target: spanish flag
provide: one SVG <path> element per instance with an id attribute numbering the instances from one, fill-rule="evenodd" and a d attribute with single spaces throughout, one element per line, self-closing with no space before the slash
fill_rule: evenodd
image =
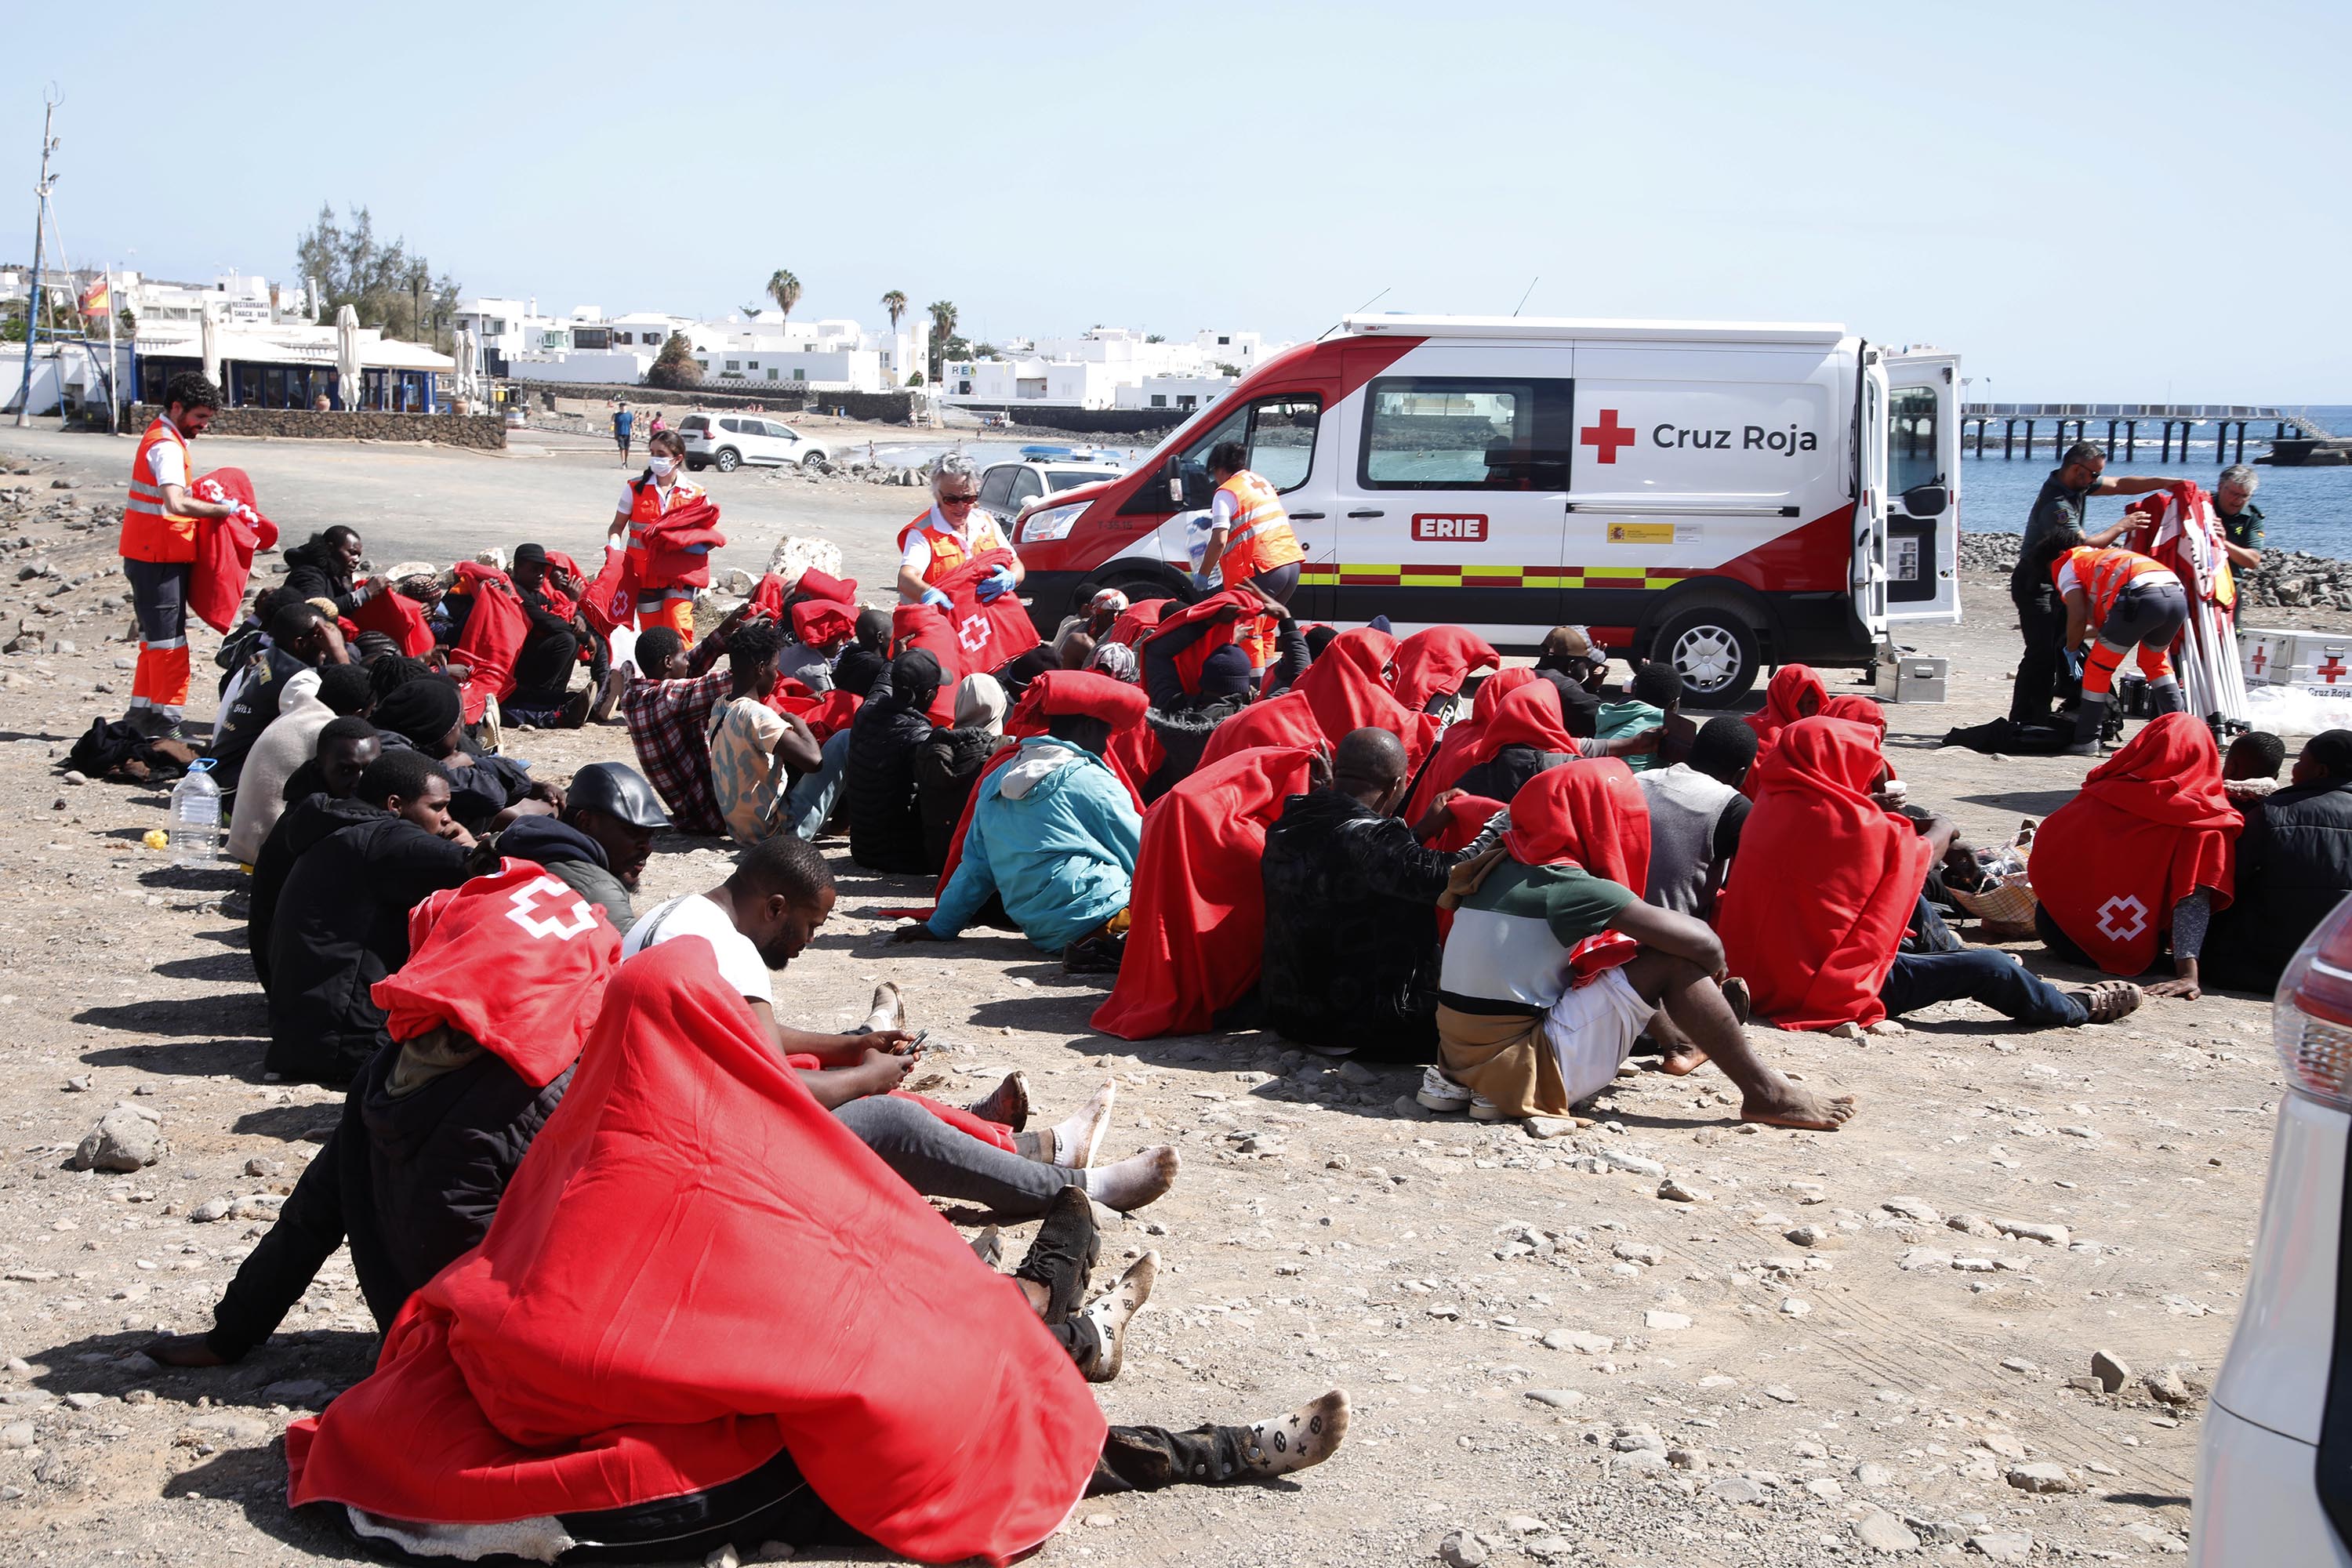
<path id="1" fill-rule="evenodd" d="M 111 312 L 110 279 L 102 278 L 90 285 L 79 297 L 79 311 L 85 317 L 103 316 Z"/>

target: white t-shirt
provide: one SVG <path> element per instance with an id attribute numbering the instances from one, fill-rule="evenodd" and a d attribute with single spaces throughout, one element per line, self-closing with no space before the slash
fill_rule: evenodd
<path id="1" fill-rule="evenodd" d="M 989 551 L 1011 548 L 1004 541 L 992 515 L 974 508 L 965 529 L 960 531 L 946 527 L 943 515 L 936 510 L 923 520 L 923 525 L 952 534 L 962 542 L 968 559 Z M 902 557 L 902 568 L 920 577 L 928 569 L 934 554 L 929 539 L 919 527 L 910 534 Z"/>
<path id="2" fill-rule="evenodd" d="M 159 489 L 170 485 L 188 486 L 190 479 L 186 452 L 179 442 L 159 441 L 150 450 L 149 464 L 152 471 L 154 486 Z"/>
<path id="3" fill-rule="evenodd" d="M 623 957 L 633 956 L 648 947 L 683 936 L 700 936 L 711 942 L 720 976 L 748 999 L 773 1005 L 772 975 L 752 942 L 737 931 L 728 912 L 705 895 L 695 893 L 668 900 L 649 910 L 634 924 L 625 940 Z"/>
<path id="4" fill-rule="evenodd" d="M 1214 493 L 1211 509 L 1211 530 L 1231 530 L 1238 514 L 1240 502 L 1234 492 L 1221 488 Z"/>

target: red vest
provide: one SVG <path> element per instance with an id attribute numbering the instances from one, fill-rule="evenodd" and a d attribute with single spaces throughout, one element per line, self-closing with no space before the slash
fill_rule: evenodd
<path id="1" fill-rule="evenodd" d="M 193 479 L 193 470 L 187 464 L 187 442 L 167 418 L 158 416 L 143 435 L 134 455 L 131 478 L 118 541 L 118 553 L 122 557 L 153 563 L 189 562 L 194 560 L 196 520 L 167 512 L 153 466 L 153 452 L 165 442 L 177 446 L 183 460 L 183 485 Z"/>

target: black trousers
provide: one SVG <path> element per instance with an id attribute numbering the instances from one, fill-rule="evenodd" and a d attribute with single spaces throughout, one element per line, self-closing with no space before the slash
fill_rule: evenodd
<path id="1" fill-rule="evenodd" d="M 2053 586 L 2030 591 L 2012 584 L 2012 601 L 2017 610 L 2024 645 L 2016 673 L 2010 718 L 2017 724 L 2047 723 L 2052 718 L 2052 704 L 2063 662 L 2066 614 Z"/>
<path id="2" fill-rule="evenodd" d="M 508 701 L 509 706 L 530 709 L 559 707 L 564 702 L 572 669 L 578 660 L 579 642 L 573 633 L 562 632 L 526 640 L 515 665 L 516 686 Z"/>

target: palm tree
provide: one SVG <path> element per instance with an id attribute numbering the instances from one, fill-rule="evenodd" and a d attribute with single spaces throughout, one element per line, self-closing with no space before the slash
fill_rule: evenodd
<path id="1" fill-rule="evenodd" d="M 795 276 L 788 270 L 779 269 L 772 273 L 766 285 L 766 292 L 775 302 L 782 315 L 787 319 L 802 295 L 802 285 Z"/>
<path id="2" fill-rule="evenodd" d="M 932 327 L 929 359 L 932 381 L 936 385 L 942 374 L 942 360 L 945 343 L 954 333 L 958 317 L 957 307 L 951 301 L 939 300 L 927 307 Z"/>
<path id="3" fill-rule="evenodd" d="M 903 290 L 892 289 L 881 297 L 879 302 L 886 310 L 894 334 L 908 308 L 908 297 Z"/>

